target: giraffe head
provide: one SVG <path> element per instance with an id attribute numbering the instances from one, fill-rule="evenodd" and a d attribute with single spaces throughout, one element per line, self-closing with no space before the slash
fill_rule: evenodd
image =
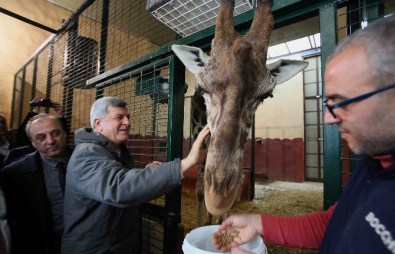
<path id="1" fill-rule="evenodd" d="M 256 110 L 259 104 L 271 94 L 276 85 L 287 80 L 302 70 L 307 66 L 307 62 L 299 61 L 283 60 L 266 66 L 267 52 L 271 32 L 273 28 L 273 18 L 271 12 L 271 2 L 259 0 L 252 24 L 248 33 L 241 35 L 235 31 L 233 21 L 234 0 L 222 0 L 217 18 L 215 36 L 212 42 L 211 55 L 206 55 L 201 49 L 183 45 L 173 45 L 172 48 L 175 53 L 189 70 L 197 76 L 196 93 L 202 94 L 206 105 L 207 121 L 211 134 L 205 168 L 205 203 L 208 211 L 214 215 L 222 215 L 228 212 L 232 206 L 243 182 L 242 161 L 243 151 L 253 119 Z"/>

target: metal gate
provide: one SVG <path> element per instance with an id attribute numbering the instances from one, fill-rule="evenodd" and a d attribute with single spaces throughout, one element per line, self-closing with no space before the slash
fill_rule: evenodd
<path id="1" fill-rule="evenodd" d="M 323 181 L 323 123 L 322 100 L 322 92 L 321 65 L 321 60 L 320 56 L 312 56 L 304 59 L 304 60 L 309 62 L 308 66 L 304 71 L 304 109 L 305 155 L 305 163 L 306 179 L 312 181 Z"/>

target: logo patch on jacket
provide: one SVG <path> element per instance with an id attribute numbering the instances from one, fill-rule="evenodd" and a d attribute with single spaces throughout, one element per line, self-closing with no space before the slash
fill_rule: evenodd
<path id="1" fill-rule="evenodd" d="M 385 225 L 383 225 L 373 212 L 369 212 L 366 216 L 365 218 L 368 223 L 369 221 L 369 225 L 375 230 L 376 234 L 380 236 L 381 239 L 384 244 L 391 252 L 395 254 L 395 242 L 391 233 L 391 232 L 386 229 Z"/>

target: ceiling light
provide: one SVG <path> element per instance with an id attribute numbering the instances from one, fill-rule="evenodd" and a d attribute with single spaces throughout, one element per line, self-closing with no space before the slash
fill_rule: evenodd
<path id="1" fill-rule="evenodd" d="M 151 15 L 183 37 L 197 32 L 214 25 L 220 4 L 220 0 L 152 0 L 147 1 L 146 9 Z M 235 0 L 234 17 L 253 8 L 252 0 Z"/>

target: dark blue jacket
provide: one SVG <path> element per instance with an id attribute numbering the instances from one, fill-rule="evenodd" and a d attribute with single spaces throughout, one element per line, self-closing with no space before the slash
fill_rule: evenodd
<path id="1" fill-rule="evenodd" d="M 381 167 L 380 162 L 371 158 L 364 158 L 353 173 L 351 178 L 344 190 L 328 225 L 320 250 L 320 254 L 376 254 L 395 253 L 395 165 L 385 169 Z"/>

